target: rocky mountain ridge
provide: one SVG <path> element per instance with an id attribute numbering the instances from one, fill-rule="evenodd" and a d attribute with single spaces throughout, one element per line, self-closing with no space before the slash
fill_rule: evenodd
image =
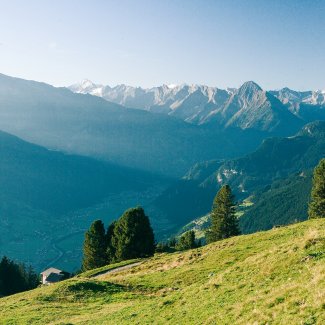
<path id="1" fill-rule="evenodd" d="M 291 128 L 295 131 L 305 123 L 320 119 L 325 119 L 325 91 L 306 91 L 300 92 L 285 88 L 275 91 L 265 91 L 253 81 L 245 82 L 239 89 L 231 88 L 223 89 L 201 85 L 164 85 L 147 89 L 139 87 L 120 85 L 113 87 L 94 84 L 90 80 L 85 80 L 80 83 L 70 86 L 69 89 L 76 93 L 89 94 L 101 97 L 107 100 L 124 106 L 173 116 L 193 124 L 217 124 L 224 128 L 231 127 L 238 127 L 242 129 L 251 128 L 271 132 L 282 132 L 284 128 Z"/>

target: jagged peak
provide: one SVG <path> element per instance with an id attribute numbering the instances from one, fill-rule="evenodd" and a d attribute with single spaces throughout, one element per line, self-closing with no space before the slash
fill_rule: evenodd
<path id="1" fill-rule="evenodd" d="M 254 91 L 252 92 L 262 91 L 262 89 L 258 84 L 253 81 L 246 81 L 238 90 L 238 92 L 249 92 Z"/>
<path id="2" fill-rule="evenodd" d="M 259 99 L 265 100 L 265 96 L 266 92 L 264 92 L 260 86 L 253 81 L 247 81 L 232 95 L 236 98 L 238 98 L 244 107 L 250 107 L 251 105 L 255 105 L 257 100 L 261 100 Z"/>
<path id="3" fill-rule="evenodd" d="M 279 93 L 283 93 L 296 94 L 299 93 L 295 90 L 288 88 L 290 87 L 285 87 L 278 90 Z"/>
<path id="4" fill-rule="evenodd" d="M 90 80 L 88 79 L 83 79 L 80 83 L 81 86 L 84 87 L 88 87 L 95 86 L 97 85 Z"/>

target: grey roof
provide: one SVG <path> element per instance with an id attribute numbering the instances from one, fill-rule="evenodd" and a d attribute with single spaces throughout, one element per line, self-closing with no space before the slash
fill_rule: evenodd
<path id="1" fill-rule="evenodd" d="M 49 268 L 40 273 L 42 275 L 47 276 L 51 274 L 52 273 L 59 274 L 63 272 L 63 271 L 52 267 L 50 268 Z"/>

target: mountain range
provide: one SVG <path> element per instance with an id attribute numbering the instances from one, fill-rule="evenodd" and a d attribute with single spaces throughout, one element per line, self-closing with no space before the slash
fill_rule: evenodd
<path id="1" fill-rule="evenodd" d="M 175 177 L 181 176 L 192 165 L 198 161 L 228 157 L 235 157 L 253 150 L 267 136 L 266 132 L 250 129 L 230 128 L 226 131 L 219 128 L 215 125 L 192 125 L 169 115 L 155 114 L 142 110 L 130 109 L 95 96 L 76 94 L 65 88 L 56 88 L 47 84 L 0 75 L 0 129 L 28 141 L 53 150 L 57 150 L 73 154 L 84 155 L 126 166 Z M 290 129 L 285 132 L 291 134 Z"/>
<path id="2" fill-rule="evenodd" d="M 222 89 L 200 85 L 164 85 L 147 89 L 122 85 L 114 87 L 95 84 L 87 79 L 68 88 L 77 93 L 90 94 L 101 97 L 109 101 L 133 108 L 174 116 L 190 123 L 199 124 L 217 123 L 224 127 L 238 127 L 242 129 L 253 128 L 258 130 L 283 132 L 295 129 L 304 123 L 325 118 L 325 91 L 310 91 L 300 92 L 285 88 L 278 91 L 265 91 L 253 81 L 246 82 L 238 89 L 232 88 Z"/>

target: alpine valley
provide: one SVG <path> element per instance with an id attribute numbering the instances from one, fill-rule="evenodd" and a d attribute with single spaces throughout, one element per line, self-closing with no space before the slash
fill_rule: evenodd
<path id="1" fill-rule="evenodd" d="M 110 223 L 131 206 L 142 205 L 149 216 L 158 240 L 165 239 L 192 228 L 200 233 L 209 223 L 209 213 L 214 195 L 222 185 L 229 184 L 234 191 L 238 204 L 241 229 L 245 234 L 306 219 L 311 182 L 312 170 L 325 155 L 325 91 L 294 91 L 287 88 L 275 91 L 266 91 L 251 80 L 237 88 L 222 89 L 200 85 L 165 85 L 148 89 L 123 85 L 113 87 L 98 85 L 86 80 L 66 88 L 57 88 L 47 84 L 0 75 L 0 211 L 0 256 L 4 254 L 32 264 L 37 270 L 53 264 L 74 272 L 80 267 L 82 242 L 85 231 L 96 217 Z M 284 206 L 282 198 L 287 198 Z"/>
<path id="2" fill-rule="evenodd" d="M 131 1 L 49 1 L 32 0 L 28 1 L 0 1 L 0 325 L 257 325 L 325 325 L 325 41 L 325 1 L 199 1 Z"/>

